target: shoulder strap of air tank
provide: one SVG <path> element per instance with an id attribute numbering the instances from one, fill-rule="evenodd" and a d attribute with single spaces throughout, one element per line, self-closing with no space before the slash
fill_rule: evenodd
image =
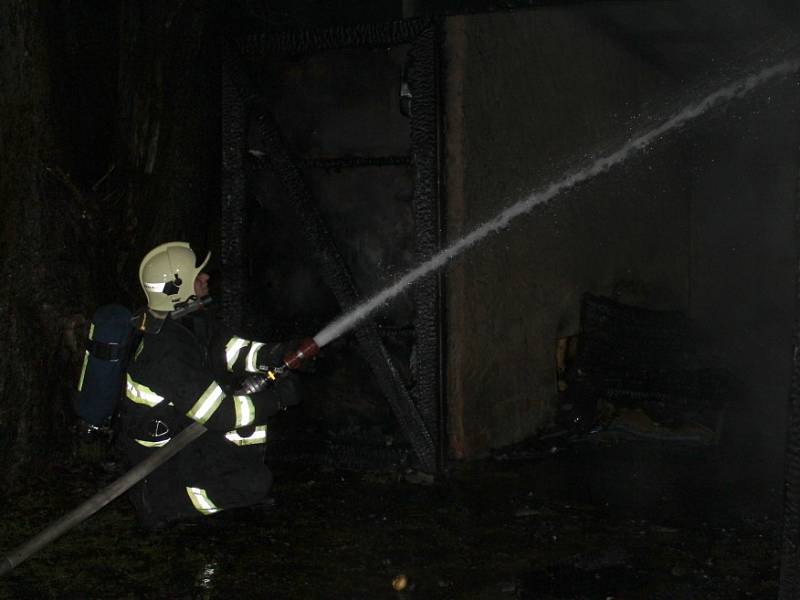
<path id="1" fill-rule="evenodd" d="M 137 335 L 148 334 L 156 335 L 160 332 L 166 320 L 157 318 L 145 307 L 136 311 L 131 318 L 131 326 Z"/>

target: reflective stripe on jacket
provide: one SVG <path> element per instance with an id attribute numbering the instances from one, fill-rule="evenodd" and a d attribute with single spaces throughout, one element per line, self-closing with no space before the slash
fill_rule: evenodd
<path id="1" fill-rule="evenodd" d="M 230 393 L 233 377 L 229 371 L 247 372 L 258 364 L 259 354 L 264 348 L 274 353 L 275 347 L 233 336 L 219 335 L 216 324 L 208 317 L 183 324 L 190 316 L 177 321 L 167 319 L 158 333 L 145 333 L 141 350 L 129 364 L 126 385 L 126 400 L 123 410 L 123 433 L 146 447 L 153 447 L 164 438 L 154 439 L 146 428 L 155 418 L 169 424 L 170 435 L 174 435 L 188 424 L 190 418 L 212 431 L 219 431 L 230 442 L 241 446 L 262 443 L 266 440 L 265 420 L 279 410 L 280 393 L 271 387 L 249 396 Z"/>

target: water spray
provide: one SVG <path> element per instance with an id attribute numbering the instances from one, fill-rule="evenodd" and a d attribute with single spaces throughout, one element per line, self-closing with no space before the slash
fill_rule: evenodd
<path id="1" fill-rule="evenodd" d="M 288 370 L 297 369 L 303 361 L 317 354 L 321 348 L 347 332 L 381 306 L 419 279 L 441 268 L 454 258 L 491 234 L 501 231 L 514 219 L 528 213 L 535 207 L 623 162 L 634 152 L 643 150 L 664 134 L 702 115 L 717 105 L 745 95 L 754 89 L 776 78 L 800 71 L 800 58 L 783 62 L 727 86 L 707 96 L 699 102 L 688 106 L 668 119 L 661 125 L 627 142 L 616 151 L 595 160 L 588 165 L 547 186 L 512 205 L 410 271 L 384 290 L 335 319 L 312 338 L 305 339 L 297 349 L 283 357 L 283 364 L 267 371 L 267 379 L 277 379 Z M 28 541 L 0 559 L 0 575 L 7 573 L 35 552 L 87 518 L 131 487 L 207 430 L 200 424 L 194 421 L 168 443 L 107 487 Z"/>
<path id="2" fill-rule="evenodd" d="M 320 331 L 313 339 L 320 349 L 352 328 L 374 311 L 419 279 L 445 266 L 448 262 L 491 234 L 499 232 L 508 226 L 511 221 L 530 212 L 536 206 L 545 204 L 558 195 L 609 170 L 614 166 L 625 161 L 635 152 L 642 151 L 663 135 L 706 113 L 712 108 L 736 98 L 743 97 L 754 89 L 774 79 L 800 71 L 800 57 L 782 62 L 731 84 L 686 107 L 669 118 L 660 125 L 630 140 L 615 151 L 600 158 L 531 194 L 527 197 L 510 206 L 407 273 L 390 286 L 337 318 Z"/>

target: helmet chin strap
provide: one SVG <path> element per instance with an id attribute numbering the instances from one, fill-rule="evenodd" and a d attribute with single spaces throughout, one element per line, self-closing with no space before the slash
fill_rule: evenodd
<path id="1" fill-rule="evenodd" d="M 186 301 L 175 305 L 175 309 L 168 314 L 173 320 L 181 318 L 205 307 L 212 302 L 212 298 L 209 295 L 199 299 L 194 295 L 189 297 Z"/>

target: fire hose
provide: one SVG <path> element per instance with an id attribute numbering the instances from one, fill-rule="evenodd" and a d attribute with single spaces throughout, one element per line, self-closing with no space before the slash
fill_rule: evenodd
<path id="1" fill-rule="evenodd" d="M 106 487 L 72 511 L 62 517 L 25 543 L 19 546 L 4 556 L 0 562 L 0 576 L 10 571 L 36 552 L 88 518 L 134 485 L 206 432 L 206 428 L 198 422 L 193 422 L 179 433 L 168 443 L 140 462 L 125 474 Z M 283 363 L 277 367 L 266 370 L 260 384 L 251 379 L 247 385 L 251 393 L 264 387 L 266 381 L 274 381 L 281 378 L 288 370 L 296 370 L 304 360 L 313 356 L 319 351 L 319 346 L 313 337 L 303 341 L 297 349 L 288 353 L 283 359 Z"/>

